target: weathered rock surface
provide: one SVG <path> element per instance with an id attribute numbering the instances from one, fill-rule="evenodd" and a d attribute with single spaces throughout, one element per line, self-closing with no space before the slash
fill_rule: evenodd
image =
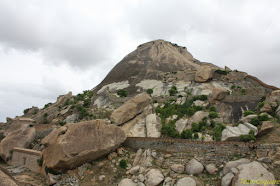
<path id="1" fill-rule="evenodd" d="M 135 117 L 135 116 L 143 111 L 145 107 L 149 105 L 152 101 L 151 97 L 146 93 L 142 93 L 140 94 L 139 94 L 130 100 L 126 102 L 112 113 L 111 118 L 112 121 L 116 123 L 115 124 L 119 125 L 124 123 Z"/>
<path id="2" fill-rule="evenodd" d="M 250 123 L 251 121 L 251 119 L 256 118 L 259 116 L 255 114 L 252 114 L 245 117 L 242 117 L 240 121 L 243 123 Z"/>
<path id="3" fill-rule="evenodd" d="M 118 185 L 119 186 L 138 186 L 138 184 L 134 182 L 133 181 L 133 180 L 126 178 L 122 180 L 121 181 Z"/>
<path id="4" fill-rule="evenodd" d="M 208 173 L 211 174 L 216 174 L 216 173 L 218 170 L 215 164 L 208 164 L 205 168 Z"/>
<path id="5" fill-rule="evenodd" d="M 179 119 L 177 122 L 176 120 L 175 127 L 176 131 L 180 133 L 181 133 L 185 130 L 192 127 L 190 126 L 192 125 L 188 125 L 188 119 L 184 119 L 183 118 Z"/>
<path id="6" fill-rule="evenodd" d="M 260 110 L 260 112 L 272 113 L 273 111 L 273 110 L 270 104 L 269 103 L 265 103 L 264 105 Z"/>
<path id="7" fill-rule="evenodd" d="M 199 67 L 198 66 L 197 72 L 195 74 L 195 81 L 199 83 L 205 82 L 213 78 L 214 72 L 214 70 L 209 66 L 204 65 Z"/>
<path id="8" fill-rule="evenodd" d="M 145 182 L 146 186 L 156 186 L 163 182 L 164 178 L 164 177 L 161 172 L 160 170 L 156 169 L 152 169 L 146 174 L 145 178 L 146 176 Z"/>
<path id="9" fill-rule="evenodd" d="M 226 126 L 226 127 L 222 132 L 222 136 L 221 141 L 227 141 L 225 140 L 230 141 L 239 140 L 239 136 L 241 135 L 245 135 L 249 134 L 250 130 L 249 128 L 242 124 L 239 124 L 238 127 L 236 127 Z"/>
<path id="10" fill-rule="evenodd" d="M 67 123 L 74 123 L 78 120 L 79 116 L 78 114 L 73 114 L 68 116 L 67 116 L 65 120 L 63 120 Z"/>
<path id="11" fill-rule="evenodd" d="M 11 176 L 8 175 L 1 170 L 1 167 L 0 170 L 0 181 L 1 181 L 0 185 L 3 186 L 18 186 L 18 185 Z"/>
<path id="12" fill-rule="evenodd" d="M 185 166 L 181 164 L 174 164 L 170 167 L 171 169 L 172 170 L 177 173 L 183 173 L 185 168 Z"/>
<path id="13" fill-rule="evenodd" d="M 229 174 L 230 169 L 233 168 L 239 167 L 238 166 L 243 164 L 247 164 L 251 162 L 249 159 L 243 158 L 235 161 L 231 161 L 227 162 L 224 168 L 223 169 L 223 173 L 225 176 L 228 172 Z"/>
<path id="14" fill-rule="evenodd" d="M 219 101 L 223 100 L 226 96 L 228 94 L 227 89 L 226 89 L 222 87 L 216 87 L 218 88 L 214 88 L 212 92 L 212 98 L 215 100 Z"/>
<path id="15" fill-rule="evenodd" d="M 276 111 L 276 115 L 279 120 L 280 118 L 280 105 Z"/>
<path id="16" fill-rule="evenodd" d="M 133 166 L 137 166 L 138 165 L 144 167 L 145 167 L 148 162 L 152 162 L 153 160 L 153 158 L 151 154 L 151 150 L 149 149 L 148 149 L 144 151 L 142 150 L 144 149 L 138 149 L 138 151 L 137 151 L 134 159 Z"/>
<path id="17" fill-rule="evenodd" d="M 14 147 L 24 148 L 28 148 L 33 141 L 35 140 L 36 134 L 36 129 L 32 127 L 31 128 L 29 124 L 23 124 L 17 125 L 16 123 L 16 126 L 19 126 L 19 129 L 15 130 L 14 132 L 8 133 L 9 135 L 7 136 L 1 141 L 0 146 L 0 156 L 7 162 L 11 157 L 11 153 Z"/>
<path id="18" fill-rule="evenodd" d="M 190 177 L 184 177 L 186 178 L 182 178 L 178 180 L 175 186 L 196 186 L 196 183 L 194 179 Z"/>
<path id="19" fill-rule="evenodd" d="M 164 181 L 163 186 L 174 186 L 175 180 L 169 177 L 166 177 Z"/>
<path id="20" fill-rule="evenodd" d="M 202 173 L 204 169 L 204 167 L 201 163 L 194 159 L 190 160 L 186 165 L 186 173 L 189 174 L 198 175 Z"/>
<path id="21" fill-rule="evenodd" d="M 146 117 L 146 123 L 147 137 L 155 137 L 157 138 L 161 136 L 161 126 L 162 128 L 161 119 L 155 114 L 151 114 Z"/>
<path id="22" fill-rule="evenodd" d="M 41 141 L 45 148 L 43 151 L 43 156 L 45 161 L 45 165 L 55 171 L 60 172 L 77 167 L 85 163 L 89 162 L 107 154 L 117 149 L 121 143 L 125 141 L 126 137 L 124 132 L 118 127 L 114 125 L 109 125 L 106 121 L 102 120 L 94 120 L 90 121 L 71 124 L 67 124 L 54 131 Z"/>
<path id="23" fill-rule="evenodd" d="M 230 186 L 233 178 L 234 178 L 234 174 L 232 173 L 228 173 L 222 178 L 221 182 L 221 186 Z"/>
<path id="24" fill-rule="evenodd" d="M 204 117 L 208 117 L 209 113 L 204 111 L 199 111 L 195 113 L 188 121 L 188 125 L 190 125 L 190 127 L 192 123 L 199 123 Z"/>
<path id="25" fill-rule="evenodd" d="M 258 133 L 258 128 L 255 126 L 249 123 L 244 123 L 245 126 L 251 130 L 255 132 L 254 133 L 256 136 Z"/>
<path id="26" fill-rule="evenodd" d="M 232 181 L 232 185 L 235 186 L 241 186 L 245 184 L 246 184 L 247 180 L 249 180 L 254 181 L 249 185 L 261 185 L 256 183 L 257 179 L 258 181 L 263 180 L 263 181 L 270 180 L 275 180 L 275 178 L 273 174 L 271 173 L 258 162 L 256 161 L 255 161 L 248 164 L 242 165 L 237 168 L 241 171 L 234 177 L 234 178 Z"/>
<path id="27" fill-rule="evenodd" d="M 262 136 L 267 133 L 271 131 L 274 127 L 274 123 L 271 121 L 263 121 L 262 124 L 261 128 L 258 134 L 258 136 Z"/>

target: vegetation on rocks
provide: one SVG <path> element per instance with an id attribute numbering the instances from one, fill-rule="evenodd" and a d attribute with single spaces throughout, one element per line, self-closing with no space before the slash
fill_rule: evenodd
<path id="1" fill-rule="evenodd" d="M 126 90 L 122 89 L 117 91 L 117 95 L 119 95 L 121 97 L 127 97 L 128 94 Z"/>

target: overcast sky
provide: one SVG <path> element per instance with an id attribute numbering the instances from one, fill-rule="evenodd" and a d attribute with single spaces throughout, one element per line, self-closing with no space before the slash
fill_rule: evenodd
<path id="1" fill-rule="evenodd" d="M 147 0 L 61 0 L 0 0 L 0 121 L 5 121 L 6 117 L 14 117 L 22 114 L 23 110 L 34 105 L 40 107 L 49 102 L 55 102 L 58 95 L 65 94 L 71 91 L 75 94 L 95 87 L 122 58 L 142 43 L 157 39 L 164 39 L 186 47 L 199 61 L 210 62 L 222 67 L 226 65 L 231 68 L 246 72 L 259 78 L 267 83 L 280 87 L 280 0 L 274 0 Z"/>

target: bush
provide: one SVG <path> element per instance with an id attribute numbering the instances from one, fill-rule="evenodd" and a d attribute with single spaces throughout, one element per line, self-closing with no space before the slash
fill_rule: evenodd
<path id="1" fill-rule="evenodd" d="M 23 113 L 25 114 L 29 113 L 27 112 L 32 108 L 28 108 L 24 110 Z"/>
<path id="2" fill-rule="evenodd" d="M 158 101 L 156 100 L 154 100 L 153 103 L 158 103 Z"/>
<path id="3" fill-rule="evenodd" d="M 255 112 L 250 110 L 248 110 L 244 111 L 244 115 L 243 113 L 244 117 L 245 117 L 249 115 L 255 114 Z"/>
<path id="4" fill-rule="evenodd" d="M 209 116 L 211 119 L 219 118 L 219 116 L 217 112 L 211 112 L 210 111 Z"/>
<path id="5" fill-rule="evenodd" d="M 192 132 L 200 132 L 199 124 L 195 123 L 192 123 L 192 127 L 191 128 Z"/>
<path id="6" fill-rule="evenodd" d="M 236 85 L 232 85 L 231 88 L 232 90 L 236 88 Z"/>
<path id="7" fill-rule="evenodd" d="M 264 105 L 264 102 L 259 102 L 258 107 L 259 111 Z"/>
<path id="8" fill-rule="evenodd" d="M 252 118 L 250 123 L 255 126 L 257 126 L 261 124 L 261 120 L 260 122 L 259 118 Z"/>
<path id="9" fill-rule="evenodd" d="M 256 141 L 256 137 L 254 135 L 250 134 L 248 135 L 240 135 L 239 137 L 240 141 L 246 142 L 253 141 L 251 140 Z"/>
<path id="10" fill-rule="evenodd" d="M 216 107 L 214 106 L 210 106 L 209 110 L 212 112 L 216 112 Z"/>
<path id="11" fill-rule="evenodd" d="M 153 92 L 153 89 L 147 89 L 146 91 L 150 96 Z"/>
<path id="12" fill-rule="evenodd" d="M 225 128 L 225 126 L 223 124 L 219 123 L 215 126 L 214 131 L 213 135 L 214 139 L 214 140 L 219 141 L 221 141 L 222 132 Z"/>
<path id="13" fill-rule="evenodd" d="M 213 129 L 216 125 L 216 122 L 213 120 L 210 121 L 210 125 Z"/>
<path id="14" fill-rule="evenodd" d="M 169 91 L 170 96 L 175 96 L 176 93 L 178 93 L 177 88 L 176 86 L 172 86 L 170 90 Z"/>
<path id="15" fill-rule="evenodd" d="M 185 130 L 181 133 L 181 138 L 186 139 L 192 139 L 192 131 L 189 129 Z"/>
<path id="16" fill-rule="evenodd" d="M 87 107 L 89 107 L 91 103 L 91 99 L 86 99 L 85 101 L 84 99 L 83 107 L 89 108 Z"/>
<path id="17" fill-rule="evenodd" d="M 79 117 L 81 119 L 86 118 L 84 117 L 89 116 L 89 114 L 86 108 L 82 108 L 80 112 Z"/>
<path id="18" fill-rule="evenodd" d="M 127 166 L 127 161 L 124 159 L 122 159 L 119 164 L 121 168 L 125 169 Z"/>
<path id="19" fill-rule="evenodd" d="M 61 126 L 63 126 L 67 123 L 64 121 L 60 121 L 59 124 Z"/>
<path id="20" fill-rule="evenodd" d="M 173 138 L 179 138 L 181 137 L 179 133 L 179 131 L 178 133 L 175 129 L 175 124 L 174 124 L 175 122 L 173 121 L 167 124 L 167 125 L 165 124 L 163 125 L 161 131 L 163 135 L 166 135 Z"/>
<path id="21" fill-rule="evenodd" d="M 45 105 L 43 109 L 45 109 L 51 105 L 53 103 L 49 103 L 45 104 Z"/>
<path id="22" fill-rule="evenodd" d="M 223 75 L 227 75 L 229 72 L 228 71 L 217 69 L 219 70 L 214 71 L 217 73 Z"/>
<path id="23" fill-rule="evenodd" d="M 43 155 L 41 158 L 37 160 L 38 165 L 41 167 L 42 167 L 43 163 Z"/>
<path id="24" fill-rule="evenodd" d="M 122 89 L 117 91 L 117 95 L 119 95 L 121 97 L 127 97 L 128 94 L 126 90 Z"/>
<path id="25" fill-rule="evenodd" d="M 171 102 L 175 102 L 178 101 L 174 98 L 170 98 L 169 101 Z"/>
<path id="26" fill-rule="evenodd" d="M 193 97 L 193 101 L 199 100 L 204 101 L 208 100 L 208 97 L 205 95 L 198 95 L 200 96 L 195 96 Z"/>
<path id="27" fill-rule="evenodd" d="M 268 115 L 267 114 L 263 114 L 259 116 L 258 115 L 258 119 L 261 121 L 268 121 L 270 119 Z"/>
<path id="28" fill-rule="evenodd" d="M 182 95 L 178 95 L 178 98 L 182 98 L 183 96 Z"/>
<path id="29" fill-rule="evenodd" d="M 194 139 L 198 139 L 199 137 L 198 133 L 196 133 L 198 132 L 194 133 Z"/>
<path id="30" fill-rule="evenodd" d="M 241 93 L 242 95 L 246 95 L 246 90 L 245 89 L 241 89 Z"/>

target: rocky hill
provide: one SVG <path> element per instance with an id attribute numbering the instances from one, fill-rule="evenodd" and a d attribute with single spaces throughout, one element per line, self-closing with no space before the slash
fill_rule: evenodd
<path id="1" fill-rule="evenodd" d="M 0 123 L 0 155 L 7 170 L 0 167 L 0 177 L 16 185 L 26 184 L 37 185 L 43 184 L 56 185 L 113 185 L 117 183 L 122 186 L 131 185 L 192 185 L 240 185 L 240 180 L 251 180 L 259 178 L 263 175 L 263 179 L 280 179 L 280 124 L 280 90 L 276 87 L 266 84 L 257 78 L 246 73 L 226 67 L 222 68 L 208 62 L 201 62 L 193 57 L 186 48 L 163 40 L 155 40 L 138 46 L 136 50 L 127 55 L 116 65 L 99 85 L 92 89 L 76 95 L 69 94 L 58 96 L 56 103 L 47 103 L 44 108 L 32 107 L 24 110 L 24 115 L 13 118 L 7 118 L 7 123 Z M 31 172 L 33 171 L 41 173 L 42 177 Z M 20 168 L 7 165 L 22 165 Z M 25 168 L 32 170 L 28 172 Z M 252 169 L 257 171 L 253 173 Z"/>

